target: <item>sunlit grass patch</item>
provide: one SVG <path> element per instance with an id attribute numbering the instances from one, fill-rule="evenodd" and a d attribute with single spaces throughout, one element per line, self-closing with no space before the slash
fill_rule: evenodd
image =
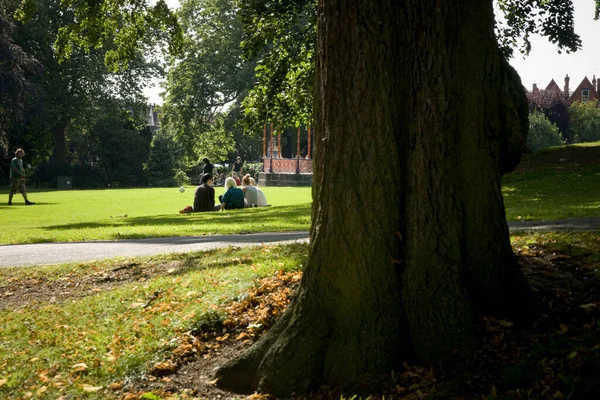
<path id="1" fill-rule="evenodd" d="M 282 231 L 308 230 L 310 226 L 311 187 L 262 187 L 271 206 L 239 210 L 228 210 L 221 212 L 179 214 L 179 210 L 193 203 L 194 187 L 189 187 L 183 195 L 175 188 L 162 188 L 56 191 L 30 191 L 30 198 L 36 202 L 36 206 L 25 206 L 20 199 L 15 199 L 13 207 L 0 202 L 0 244 L 89 241 L 94 240 L 181 236 Z M 217 195 L 222 193 L 223 188 L 215 188 Z M 8 196 L 5 189 L 0 196 Z"/>
<path id="2" fill-rule="evenodd" d="M 503 193 L 508 221 L 525 220 L 546 220 L 589 217 L 600 217 L 600 142 L 577 145 L 561 146 L 527 156 L 517 169 L 503 178 Z"/>
<path id="3" fill-rule="evenodd" d="M 531 232 L 527 233 L 519 232 L 511 236 L 511 242 L 515 250 L 536 246 L 544 249 L 549 254 L 555 253 L 562 254 L 567 254 L 572 258 L 578 257 L 586 265 L 593 266 L 600 261 L 600 232 Z"/>
<path id="4" fill-rule="evenodd" d="M 30 396 L 41 399 L 52 399 L 68 395 L 74 398 L 111 399 L 109 384 L 140 373 L 151 363 L 158 360 L 175 332 L 192 328 L 198 321 L 198 317 L 216 305 L 225 303 L 247 291 L 256 280 L 277 272 L 299 270 L 305 262 L 307 245 L 297 245 L 235 249 L 140 259 L 137 264 L 150 266 L 154 262 L 168 262 L 170 267 L 166 274 L 147 278 L 143 276 L 108 291 L 92 289 L 87 297 L 42 305 L 38 307 L 27 306 L 15 312 L 9 309 L 0 310 L 0 319 L 4 322 L 0 326 L 0 398 L 24 398 Z M 66 276 L 71 278 L 70 272 L 86 269 L 84 264 L 41 269 L 28 273 L 41 277 L 50 275 L 54 280 Z M 98 265 L 92 265 L 88 272 L 98 272 Z M 110 262 L 101 266 L 110 270 Z"/>

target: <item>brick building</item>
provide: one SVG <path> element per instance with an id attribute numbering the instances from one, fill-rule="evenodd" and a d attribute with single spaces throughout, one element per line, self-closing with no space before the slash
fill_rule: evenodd
<path id="1" fill-rule="evenodd" d="M 572 103 L 576 101 L 585 102 L 593 100 L 600 100 L 600 79 L 597 80 L 594 74 L 592 81 L 589 80 L 587 75 L 574 90 L 570 91 L 570 77 L 566 74 L 564 81 L 564 87 L 562 90 L 553 78 L 544 90 L 558 91 L 564 95 L 568 99 L 568 103 Z M 533 84 L 533 92 L 534 92 L 539 90 L 536 84 Z"/>

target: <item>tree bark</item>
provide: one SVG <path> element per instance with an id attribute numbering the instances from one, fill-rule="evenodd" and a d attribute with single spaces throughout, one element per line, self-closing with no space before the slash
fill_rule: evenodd
<path id="1" fill-rule="evenodd" d="M 63 116 L 56 124 L 53 128 L 54 143 L 53 156 L 53 160 L 56 166 L 61 167 L 65 167 L 68 163 L 67 156 L 66 137 L 67 122 Z"/>
<path id="2" fill-rule="evenodd" d="M 493 313 L 518 317 L 517 309 L 526 310 L 530 293 L 511 248 L 500 187 L 502 174 L 513 169 L 518 163 L 527 129 L 527 105 L 519 77 L 502 57 L 494 37 L 492 1 L 320 0 L 316 81 L 316 118 L 312 222 L 309 260 L 297 297 L 278 323 L 243 356 L 221 367 L 216 374 L 222 387 L 246 392 L 256 390 L 280 396 L 304 392 L 323 384 L 350 386 L 369 376 L 389 374 L 406 360 L 453 363 L 469 356 L 474 347 L 474 317 Z"/>

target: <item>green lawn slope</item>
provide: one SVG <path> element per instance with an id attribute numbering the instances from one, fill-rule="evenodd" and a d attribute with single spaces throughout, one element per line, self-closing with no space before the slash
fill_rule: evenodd
<path id="1" fill-rule="evenodd" d="M 553 147 L 537 153 L 525 155 L 521 163 L 514 172 L 505 176 L 503 180 L 503 192 L 505 200 L 507 220 L 546 220 L 579 217 L 600 217 L 600 142 L 575 145 Z"/>

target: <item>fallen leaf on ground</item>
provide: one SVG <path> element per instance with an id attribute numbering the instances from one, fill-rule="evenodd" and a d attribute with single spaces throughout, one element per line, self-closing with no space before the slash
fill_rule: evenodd
<path id="1" fill-rule="evenodd" d="M 560 334 L 565 334 L 569 330 L 568 326 L 567 326 L 564 324 L 560 324 L 560 330 L 556 332 Z"/>
<path id="2" fill-rule="evenodd" d="M 79 363 L 74 365 L 70 368 L 73 370 L 79 372 L 87 370 L 88 367 L 87 364 L 83 363 Z"/>
<path id="3" fill-rule="evenodd" d="M 593 311 L 594 309 L 598 308 L 598 303 L 590 303 L 588 304 L 584 304 L 580 306 L 583 309 L 587 312 Z"/>
<path id="4" fill-rule="evenodd" d="M 94 386 L 87 384 L 82 384 L 81 387 L 84 391 L 89 392 L 95 392 L 100 390 L 104 387 L 100 386 Z"/>
<path id="5" fill-rule="evenodd" d="M 41 387 L 36 391 L 36 395 L 38 395 L 38 396 L 42 394 L 47 391 L 48 387 L 47 386 L 43 386 Z"/>

